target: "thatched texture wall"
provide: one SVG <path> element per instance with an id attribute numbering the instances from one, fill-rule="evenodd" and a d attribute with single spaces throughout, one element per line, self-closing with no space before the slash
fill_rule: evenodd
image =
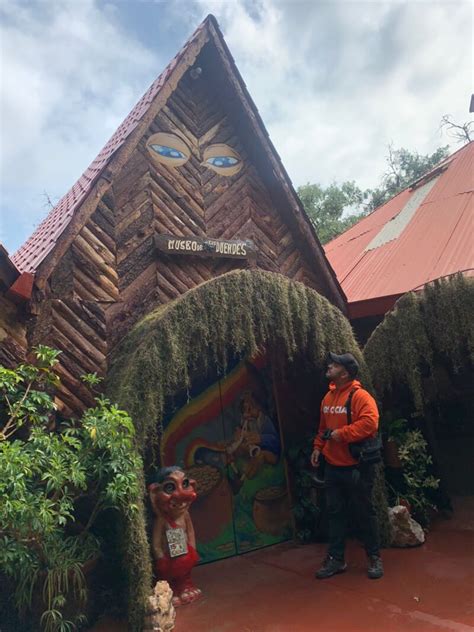
<path id="1" fill-rule="evenodd" d="M 264 346 L 272 356 L 276 354 L 284 361 L 290 361 L 298 354 L 303 354 L 317 374 L 321 374 L 328 351 L 351 351 L 361 362 L 361 379 L 366 385 L 370 384 L 366 368 L 349 323 L 339 310 L 316 292 L 301 283 L 293 282 L 281 275 L 256 270 L 231 272 L 190 291 L 175 301 L 152 312 L 138 323 L 125 339 L 114 356 L 108 380 L 108 394 L 131 413 L 137 428 L 137 439 L 143 453 L 159 443 L 163 410 L 166 397 L 191 384 L 195 374 L 217 364 L 224 370 L 232 354 L 252 355 Z M 142 503 L 140 520 L 127 526 L 124 553 L 129 572 L 130 621 L 138 631 L 142 614 L 141 605 L 151 586 L 151 560 L 145 527 L 144 508 Z M 382 483 L 378 486 L 377 497 L 383 529 L 386 530 L 386 502 Z"/>
<path id="2" fill-rule="evenodd" d="M 364 350 L 364 356 L 371 373 L 374 386 L 381 401 L 398 385 L 408 385 L 412 397 L 414 408 L 420 412 L 424 409 L 425 401 L 422 372 L 427 373 L 435 380 L 436 371 L 432 370 L 438 361 L 455 373 L 471 368 L 474 363 L 474 280 L 459 274 L 451 278 L 437 281 L 427 286 L 422 292 L 405 294 L 397 303 L 393 311 L 387 314 L 384 320 L 375 330 L 369 339 Z"/>

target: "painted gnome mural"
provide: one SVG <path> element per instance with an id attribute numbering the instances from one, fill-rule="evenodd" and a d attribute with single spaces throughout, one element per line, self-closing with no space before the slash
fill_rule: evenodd
<path id="1" fill-rule="evenodd" d="M 155 571 L 159 579 L 168 581 L 173 591 L 173 605 L 178 606 L 193 602 L 201 597 L 201 590 L 195 587 L 191 579 L 191 572 L 198 560 L 194 529 L 189 513 L 189 508 L 191 504 L 197 497 L 195 481 L 188 478 L 184 471 L 176 465 L 160 469 L 148 487 L 149 495 L 154 517 L 152 537 L 152 546 L 155 563 Z"/>
<path id="2" fill-rule="evenodd" d="M 174 397 L 171 411 L 164 419 L 164 428 L 160 448 L 161 463 L 180 463 L 196 483 L 199 494 L 190 511 L 196 534 L 197 547 L 201 562 L 209 562 L 281 542 L 291 537 L 291 517 L 285 467 L 273 393 L 272 370 L 264 352 L 252 358 L 235 358 L 228 364 L 226 375 L 217 375 L 212 371 L 196 380 L 190 389 Z"/>
<path id="3" fill-rule="evenodd" d="M 259 401 L 255 393 L 250 389 L 246 389 L 243 393 L 240 400 L 241 418 L 240 422 L 234 433 L 233 441 L 229 442 L 225 449 L 233 474 L 229 479 L 234 493 L 238 493 L 245 479 L 253 479 L 265 463 L 274 465 L 278 462 L 281 450 L 280 437 L 271 419 L 266 415 L 264 407 Z M 245 459 L 242 473 L 237 469 L 235 462 L 238 455 Z"/>

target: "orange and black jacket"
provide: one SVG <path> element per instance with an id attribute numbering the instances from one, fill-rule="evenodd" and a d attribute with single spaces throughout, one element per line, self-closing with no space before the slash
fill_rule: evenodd
<path id="1" fill-rule="evenodd" d="M 345 384 L 340 389 L 331 383 L 330 389 L 321 402 L 321 407 L 319 431 L 314 441 L 314 447 L 321 451 L 328 463 L 337 466 L 346 466 L 355 465 L 356 461 L 351 456 L 348 449 L 348 443 L 357 442 L 375 435 L 378 429 L 379 415 L 377 405 L 374 399 L 367 391 L 363 389 L 359 381 L 353 380 Z M 338 442 L 331 440 L 325 441 L 320 437 L 326 429 L 339 429 L 342 441 Z M 347 423 L 346 403 L 352 390 L 354 391 L 352 398 L 351 412 L 352 424 Z"/>

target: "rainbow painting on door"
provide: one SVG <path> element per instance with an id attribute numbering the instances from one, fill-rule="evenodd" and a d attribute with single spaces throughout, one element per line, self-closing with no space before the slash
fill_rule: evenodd
<path id="1" fill-rule="evenodd" d="M 198 550 L 202 563 L 242 553 L 283 541 L 291 537 L 290 507 L 280 431 L 274 403 L 271 375 L 264 355 L 251 360 L 236 361 L 234 367 L 222 378 L 215 376 L 196 386 L 190 400 L 173 412 L 165 422 L 161 448 L 162 464 L 180 464 L 198 484 L 198 499 L 190 509 L 196 533 Z"/>

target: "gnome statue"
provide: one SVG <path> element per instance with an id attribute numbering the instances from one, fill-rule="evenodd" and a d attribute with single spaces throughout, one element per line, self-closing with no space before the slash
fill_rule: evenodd
<path id="1" fill-rule="evenodd" d="M 183 470 L 177 466 L 163 468 L 158 471 L 153 481 L 148 487 L 149 495 L 154 516 L 152 539 L 152 546 L 155 563 L 155 571 L 158 579 L 165 580 L 169 583 L 173 592 L 173 605 L 177 606 L 191 603 L 201 597 L 201 591 L 193 585 L 191 578 L 191 571 L 199 559 L 196 550 L 195 533 L 189 513 L 189 507 L 196 498 L 196 482 L 188 478 Z"/>

